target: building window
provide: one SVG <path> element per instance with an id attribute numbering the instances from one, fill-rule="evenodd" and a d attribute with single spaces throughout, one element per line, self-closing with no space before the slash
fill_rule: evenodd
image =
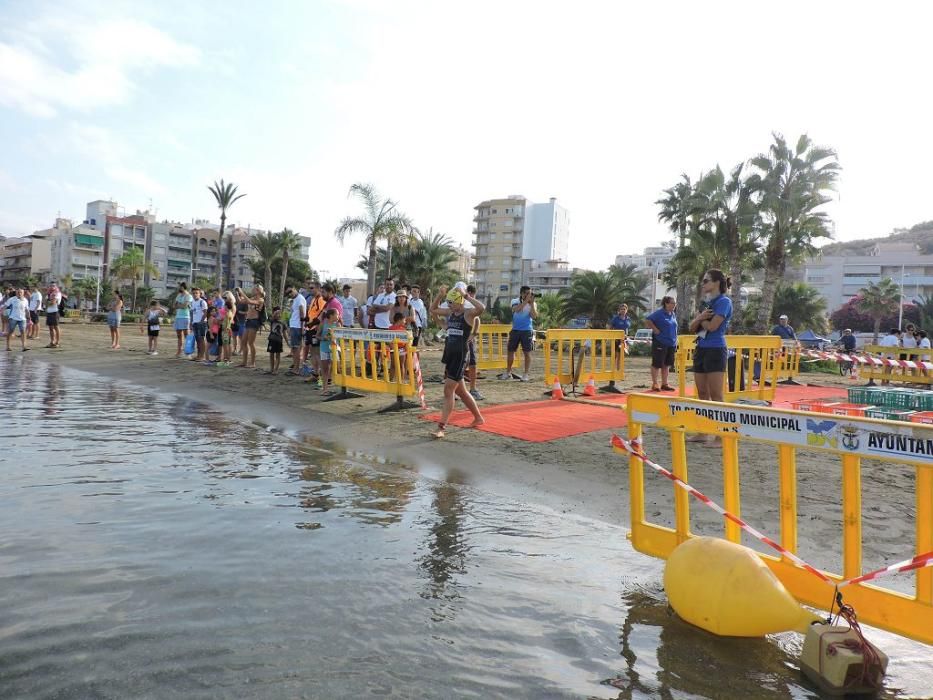
<path id="1" fill-rule="evenodd" d="M 493 214 L 497 214 L 497 209 L 492 209 L 491 212 Z"/>

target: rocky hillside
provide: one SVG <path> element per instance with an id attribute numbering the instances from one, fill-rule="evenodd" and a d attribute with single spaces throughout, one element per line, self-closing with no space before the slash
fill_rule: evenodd
<path id="1" fill-rule="evenodd" d="M 824 255 L 866 255 L 878 243 L 885 242 L 914 243 L 922 254 L 933 255 L 933 221 L 927 221 L 916 224 L 909 229 L 896 229 L 886 236 L 845 242 L 836 242 L 825 245 L 820 249 Z"/>

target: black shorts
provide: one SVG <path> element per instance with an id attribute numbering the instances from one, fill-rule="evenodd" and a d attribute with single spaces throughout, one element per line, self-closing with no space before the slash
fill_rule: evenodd
<path id="1" fill-rule="evenodd" d="M 30 319 L 33 324 L 38 324 L 39 317 L 39 313 L 35 310 L 30 310 L 29 313 Z"/>
<path id="2" fill-rule="evenodd" d="M 663 345 L 657 341 L 653 339 L 651 351 L 652 362 L 651 367 L 659 369 L 666 367 L 674 367 L 675 348 Z"/>
<path id="3" fill-rule="evenodd" d="M 304 333 L 304 345 L 311 347 L 319 347 L 319 340 L 316 334 L 316 330 L 306 330 Z"/>
<path id="4" fill-rule="evenodd" d="M 510 331 L 507 343 L 507 351 L 515 353 L 520 344 L 524 352 L 531 352 L 533 349 L 533 331 L 529 330 L 513 330 Z"/>
<path id="5" fill-rule="evenodd" d="M 418 347 L 420 338 L 422 334 L 423 329 L 417 327 L 412 330 L 413 340 L 413 344 L 412 342 L 413 347 Z"/>
<path id="6" fill-rule="evenodd" d="M 258 330 L 260 326 L 260 323 L 258 318 L 254 319 L 247 319 L 245 322 L 245 330 Z"/>
<path id="7" fill-rule="evenodd" d="M 467 348 L 468 350 L 468 365 L 471 367 L 475 367 L 477 364 L 476 352 L 475 347 L 475 341 L 472 337 L 468 342 Z"/>
<path id="8" fill-rule="evenodd" d="M 56 312 L 46 312 L 46 327 L 57 327 L 59 324 L 59 314 Z"/>
<path id="9" fill-rule="evenodd" d="M 701 348 L 697 347 L 694 351 L 693 368 L 695 374 L 725 372 L 727 365 L 727 348 Z"/>
<path id="10" fill-rule="evenodd" d="M 148 337 L 158 337 L 159 335 L 159 331 L 158 329 L 154 330 L 149 329 L 151 330 L 148 330 Z"/>
<path id="11" fill-rule="evenodd" d="M 205 338 L 207 329 L 207 322 L 198 322 L 192 324 L 192 327 L 196 340 L 202 340 Z"/>
<path id="12" fill-rule="evenodd" d="M 273 354 L 281 354 L 283 351 L 283 342 L 281 337 L 277 338 L 269 338 L 267 346 L 267 352 Z"/>
<path id="13" fill-rule="evenodd" d="M 460 352 L 455 353 L 444 354 L 443 361 L 445 368 L 445 378 L 458 382 L 464 379 L 468 358 L 467 354 Z"/>

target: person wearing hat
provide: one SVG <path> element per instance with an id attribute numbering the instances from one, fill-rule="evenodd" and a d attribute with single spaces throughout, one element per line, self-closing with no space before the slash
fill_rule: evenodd
<path id="1" fill-rule="evenodd" d="M 848 353 L 853 352 L 856 348 L 856 338 L 852 333 L 851 329 L 847 328 L 843 332 L 842 336 L 840 340 L 843 350 Z"/>
<path id="2" fill-rule="evenodd" d="M 352 328 L 357 320 L 359 304 L 357 299 L 351 295 L 351 284 L 344 284 L 342 288 L 343 295 L 339 299 L 342 308 L 341 319 L 343 326 Z"/>
<path id="3" fill-rule="evenodd" d="M 485 423 L 474 398 L 467 390 L 464 380 L 467 369 L 469 357 L 468 345 L 474 322 L 485 310 L 485 306 L 474 297 L 455 287 L 448 292 L 448 287 L 441 285 L 431 307 L 432 315 L 445 317 L 447 321 L 447 334 L 442 360 L 445 370 L 443 406 L 437 430 L 432 434 L 436 438 L 444 438 L 448 419 L 454 408 L 454 396 L 459 397 L 474 419 L 469 427 L 477 427 Z M 446 300 L 446 308 L 441 307 L 441 299 Z"/>
<path id="4" fill-rule="evenodd" d="M 785 314 L 780 315 L 778 324 L 773 327 L 771 334 L 779 336 L 784 340 L 792 340 L 796 342 L 797 338 L 794 329 L 788 324 L 788 316 Z"/>

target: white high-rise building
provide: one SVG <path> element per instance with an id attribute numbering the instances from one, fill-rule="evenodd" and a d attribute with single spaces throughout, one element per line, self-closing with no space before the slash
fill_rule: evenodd
<path id="1" fill-rule="evenodd" d="M 527 205 L 524 228 L 523 258 L 537 262 L 554 261 L 567 261 L 569 244 L 569 211 L 556 203 L 556 198 L 551 198 L 548 203 L 531 203 Z"/>

